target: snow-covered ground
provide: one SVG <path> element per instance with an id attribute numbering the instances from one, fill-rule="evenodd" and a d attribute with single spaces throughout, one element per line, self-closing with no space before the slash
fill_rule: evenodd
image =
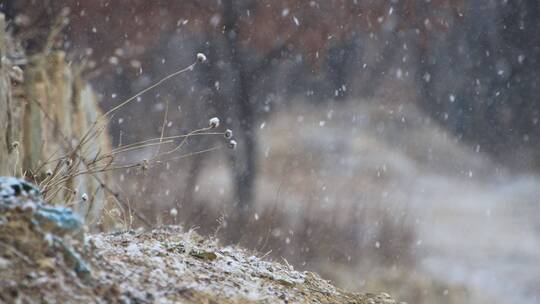
<path id="1" fill-rule="evenodd" d="M 488 181 L 467 180 L 427 175 L 418 177 L 413 190 L 415 194 L 411 206 L 418 218 L 418 233 L 422 243 L 422 247 L 420 259 L 422 267 L 436 277 L 458 283 L 464 283 L 468 286 L 485 294 L 495 296 L 500 303 L 539 303 L 540 296 L 540 224 L 538 203 L 540 199 L 540 178 L 533 176 L 508 176 L 502 180 Z"/>
<path id="2" fill-rule="evenodd" d="M 436 278 L 469 287 L 483 299 L 498 298 L 497 303 L 538 303 L 540 299 L 540 182 L 540 176 L 510 173 L 483 153 L 481 147 L 470 147 L 460 142 L 427 118 L 412 106 L 403 105 L 357 104 L 353 103 L 347 106 L 330 108 L 316 107 L 303 107 L 279 115 L 261 131 L 264 179 L 260 197 L 275 196 L 278 179 L 284 185 L 281 194 L 287 205 L 317 203 L 330 209 L 341 204 L 379 204 L 398 214 L 406 209 L 417 230 L 416 250 L 421 270 Z M 286 177 L 278 172 L 287 172 Z"/>

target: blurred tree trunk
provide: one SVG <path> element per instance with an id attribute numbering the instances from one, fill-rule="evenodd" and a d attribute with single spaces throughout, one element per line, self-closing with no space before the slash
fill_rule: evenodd
<path id="1" fill-rule="evenodd" d="M 235 217 L 239 226 L 244 226 L 247 221 L 254 197 L 254 183 L 257 171 L 256 160 L 257 141 L 254 127 L 256 119 L 254 105 L 250 99 L 250 91 L 253 83 L 248 74 L 248 70 L 240 55 L 240 46 L 237 38 L 238 32 L 237 24 L 238 20 L 238 7 L 234 4 L 232 0 L 223 1 L 224 34 L 226 41 L 226 46 L 231 66 L 235 74 L 233 75 L 234 91 L 232 95 L 233 101 L 233 105 L 236 115 L 232 118 L 238 120 L 235 124 L 237 130 L 235 130 L 239 143 L 239 147 L 232 157 L 234 169 L 234 178 L 233 182 L 234 192 L 234 204 L 237 208 L 238 213 Z"/>
<path id="2" fill-rule="evenodd" d="M 232 75 L 226 77 L 233 83 L 232 100 L 229 107 L 226 111 L 232 114 L 233 124 L 238 142 L 237 150 L 231 157 L 234 170 L 234 204 L 238 212 L 234 218 L 238 227 L 244 227 L 248 220 L 255 197 L 255 184 L 257 176 L 257 159 L 258 149 L 257 133 L 255 127 L 259 117 L 258 109 L 256 107 L 257 103 L 253 99 L 253 89 L 261 78 L 272 67 L 272 63 L 289 53 L 287 45 L 299 36 L 293 35 L 280 44 L 269 50 L 255 63 L 249 63 L 243 57 L 243 52 L 242 44 L 238 37 L 239 29 L 239 15 L 241 11 L 249 9 L 250 5 L 256 5 L 257 1 L 249 2 L 244 4 L 230 0 L 222 1 L 221 11 L 224 22 L 225 49 L 226 58 L 229 62 L 232 69 Z"/>
<path id="3" fill-rule="evenodd" d="M 239 149 L 244 153 L 234 155 L 236 167 L 235 174 L 235 190 L 238 207 L 240 214 L 240 221 L 243 223 L 249 216 L 249 212 L 253 203 L 255 189 L 254 187 L 257 170 L 257 141 L 255 127 L 255 112 L 253 108 L 253 104 L 250 99 L 249 91 L 250 87 L 245 70 L 240 71 L 239 91 L 238 97 L 240 120 L 240 126 L 241 142 L 243 146 Z M 239 160 L 237 157 L 242 157 L 245 159 Z"/>

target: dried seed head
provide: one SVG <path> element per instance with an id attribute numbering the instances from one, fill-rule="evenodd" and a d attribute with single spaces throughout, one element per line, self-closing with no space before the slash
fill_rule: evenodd
<path id="1" fill-rule="evenodd" d="M 49 177 L 53 175 L 53 174 L 52 170 L 48 169 L 47 171 L 46 169 L 46 176 Z"/>
<path id="2" fill-rule="evenodd" d="M 224 132 L 224 137 L 227 139 L 231 139 L 233 135 L 233 134 L 232 130 L 228 129 Z"/>
<path id="3" fill-rule="evenodd" d="M 228 148 L 233 149 L 231 150 L 235 150 L 237 146 L 237 142 L 234 140 L 230 140 L 228 144 Z"/>
<path id="4" fill-rule="evenodd" d="M 115 208 L 114 208 L 110 211 L 110 215 L 115 218 L 117 218 L 121 217 L 122 214 L 121 213 L 119 209 Z"/>
<path id="5" fill-rule="evenodd" d="M 178 213 L 177 209 L 176 208 L 172 208 L 170 211 L 170 215 L 173 217 L 176 217 Z"/>
<path id="6" fill-rule="evenodd" d="M 149 169 L 149 163 L 147 159 L 143 159 L 142 163 L 140 165 L 142 170 L 145 171 Z"/>
<path id="7" fill-rule="evenodd" d="M 217 128 L 220 124 L 220 119 L 218 117 L 214 117 L 209 120 L 209 127 L 212 128 Z"/>
<path id="8" fill-rule="evenodd" d="M 82 200 L 84 201 L 88 201 L 88 195 L 85 193 L 83 193 L 82 196 Z"/>
<path id="9" fill-rule="evenodd" d="M 13 66 L 9 74 L 14 81 L 18 83 L 22 83 L 24 80 L 24 73 L 22 69 L 18 66 Z"/>
<path id="10" fill-rule="evenodd" d="M 207 61 L 207 60 L 206 56 L 202 53 L 198 53 L 196 57 L 198 62 L 201 63 L 203 63 Z"/>

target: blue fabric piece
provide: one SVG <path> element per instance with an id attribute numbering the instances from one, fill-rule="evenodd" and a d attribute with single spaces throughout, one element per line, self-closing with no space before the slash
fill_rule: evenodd
<path id="1" fill-rule="evenodd" d="M 68 234 L 74 234 L 78 232 L 82 229 L 84 223 L 82 219 L 69 208 L 61 206 L 53 206 L 45 203 L 38 188 L 28 182 L 12 177 L 0 177 L 0 215 L 4 212 L 17 209 L 31 211 L 31 217 L 30 221 L 43 236 L 51 235 L 55 245 L 61 248 L 65 258 L 75 264 L 75 272 L 79 274 L 86 274 L 90 272 L 90 268 L 87 264 L 75 250 L 63 240 L 62 236 Z"/>

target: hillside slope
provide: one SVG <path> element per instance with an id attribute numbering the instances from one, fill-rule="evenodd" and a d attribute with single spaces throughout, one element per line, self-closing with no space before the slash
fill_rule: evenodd
<path id="1" fill-rule="evenodd" d="M 0 303 L 105 303 L 356 303 L 361 304 L 396 303 L 388 294 L 379 295 L 350 293 L 340 290 L 314 273 L 295 271 L 290 265 L 267 261 L 251 252 L 237 247 L 220 247 L 216 240 L 204 238 L 193 231 L 184 232 L 180 227 L 169 226 L 149 231 L 131 231 L 109 234 L 84 235 L 84 225 L 80 218 L 68 208 L 50 206 L 43 202 L 37 189 L 30 184 L 14 178 L 0 178 L 0 285 Z"/>
<path id="2" fill-rule="evenodd" d="M 205 303 L 335 303 L 396 303 L 386 294 L 374 295 L 349 293 L 342 291 L 313 273 L 295 271 L 291 266 L 265 260 L 248 251 L 233 247 L 221 247 L 211 240 L 204 238 L 193 232 L 184 233 L 179 227 L 165 227 L 144 233 L 129 232 L 113 235 L 95 235 L 90 238 L 92 243 L 96 246 L 96 255 L 93 261 L 105 271 L 102 275 L 113 276 L 107 280 L 117 279 L 120 290 L 135 297 L 156 300 L 161 303 Z"/>

